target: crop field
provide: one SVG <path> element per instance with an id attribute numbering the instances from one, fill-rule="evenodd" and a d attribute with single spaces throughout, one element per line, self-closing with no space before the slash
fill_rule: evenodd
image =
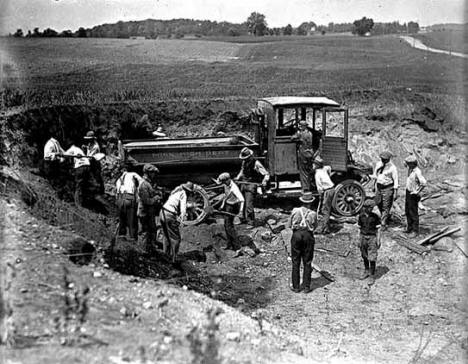
<path id="1" fill-rule="evenodd" d="M 254 99 L 258 97 L 285 94 L 328 94 L 339 98 L 342 94 L 364 90 L 394 90 L 410 88 L 414 90 L 454 94 L 463 94 L 467 76 L 463 74 L 464 60 L 412 49 L 395 37 L 360 38 L 345 35 L 333 36 L 295 37 L 268 43 L 265 38 L 259 43 L 232 43 L 202 40 L 129 40 L 107 39 L 17 39 L 5 38 L 0 40 L 0 48 L 3 54 L 3 84 L 8 88 L 9 104 L 45 105 L 79 103 L 100 103 L 126 101 L 148 101 L 183 98 L 239 98 Z"/>
<path id="2" fill-rule="evenodd" d="M 468 26 L 463 30 L 449 30 L 433 32 L 422 34 L 418 34 L 416 38 L 420 39 L 423 43 L 430 47 L 434 48 L 463 53 L 468 54 L 468 46 L 467 42 L 468 36 Z"/>

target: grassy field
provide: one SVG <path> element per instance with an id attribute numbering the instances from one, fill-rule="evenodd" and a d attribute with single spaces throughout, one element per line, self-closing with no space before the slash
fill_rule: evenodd
<path id="1" fill-rule="evenodd" d="M 440 49 L 468 54 L 468 46 L 467 42 L 468 38 L 468 26 L 463 31 L 459 30 L 449 30 L 433 32 L 422 34 L 416 35 L 416 38 L 420 39 L 424 44 L 430 47 Z"/>
<path id="2" fill-rule="evenodd" d="M 286 40 L 245 44 L 200 40 L 129 40 L 107 39 L 20 39 L 4 38 L 0 40 L 4 63 L 3 85 L 10 90 L 19 90 L 10 104 L 23 103 L 34 105 L 78 103 L 100 103 L 118 101 L 149 101 L 179 98 L 224 98 L 228 97 L 254 99 L 259 97 L 283 94 L 328 94 L 338 97 L 347 93 L 370 89 L 385 90 L 411 89 L 430 92 L 463 94 L 466 83 L 466 77 L 463 71 L 466 60 L 414 50 L 394 37 L 361 38 L 344 36 L 298 37 Z"/>

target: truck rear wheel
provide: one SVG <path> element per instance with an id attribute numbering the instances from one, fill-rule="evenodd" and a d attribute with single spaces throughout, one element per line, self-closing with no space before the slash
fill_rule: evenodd
<path id="1" fill-rule="evenodd" d="M 349 179 L 342 182 L 335 187 L 335 193 L 333 198 L 332 205 L 335 213 L 340 216 L 351 216 L 356 215 L 360 211 L 363 206 L 365 198 L 365 193 L 364 189 L 360 183 L 354 180 Z"/>
<path id="2" fill-rule="evenodd" d="M 187 218 L 183 221 L 183 225 L 192 226 L 202 222 L 207 215 L 207 211 L 209 206 L 209 198 L 207 192 L 200 186 L 195 184 L 193 192 L 188 194 L 187 199 Z"/>

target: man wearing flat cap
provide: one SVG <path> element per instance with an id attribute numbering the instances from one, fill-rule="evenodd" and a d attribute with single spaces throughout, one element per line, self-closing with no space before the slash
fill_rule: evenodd
<path id="1" fill-rule="evenodd" d="M 239 157 L 242 161 L 241 169 L 235 180 L 239 181 L 240 189 L 244 196 L 245 200 L 245 207 L 243 212 L 244 218 L 249 225 L 254 225 L 255 221 L 254 200 L 257 193 L 257 187 L 259 182 L 264 189 L 267 186 L 270 176 L 268 172 L 262 164 L 254 156 L 254 152 L 246 147 L 242 149 Z"/>
<path id="2" fill-rule="evenodd" d="M 358 223 L 360 230 L 360 248 L 365 270 L 359 279 L 363 280 L 369 277 L 369 285 L 373 284 L 375 280 L 375 276 L 376 264 L 378 253 L 381 243 L 380 229 L 381 225 L 380 217 L 375 213 L 372 210 L 375 205 L 375 201 L 371 199 L 364 200 L 363 208 L 358 217 Z"/>
<path id="3" fill-rule="evenodd" d="M 222 184 L 224 188 L 224 195 L 220 203 L 219 209 L 228 213 L 224 217 L 224 224 L 227 240 L 227 244 L 226 249 L 239 250 L 240 246 L 234 224 L 234 219 L 235 215 L 243 216 L 242 215 L 245 200 L 238 186 L 231 178 L 229 173 L 225 172 L 220 174 L 217 180 L 217 183 Z"/>
<path id="4" fill-rule="evenodd" d="M 405 163 L 408 168 L 408 176 L 406 182 L 405 214 L 407 219 L 407 228 L 405 232 L 410 234 L 413 238 L 419 234 L 419 223 L 418 204 L 421 198 L 420 192 L 426 187 L 427 182 L 418 166 L 417 159 L 414 155 L 410 155 L 405 159 Z"/>
<path id="5" fill-rule="evenodd" d="M 154 244 L 156 241 L 156 223 L 155 218 L 161 206 L 162 198 L 162 194 L 160 190 L 156 188 L 156 177 L 159 172 L 158 168 L 151 164 L 145 164 L 143 168 L 143 177 L 138 186 L 138 204 L 137 215 L 141 224 L 142 240 L 145 245 L 145 247 L 150 253 L 154 248 Z"/>
<path id="6" fill-rule="evenodd" d="M 84 137 L 85 143 L 82 148 L 87 157 L 96 157 L 97 154 L 100 153 L 100 148 L 95 135 L 94 131 L 88 131 Z M 94 179 L 98 186 L 99 192 L 100 194 L 104 194 L 104 182 L 102 176 L 102 170 L 101 166 L 100 161 L 94 158 L 90 158 L 90 174 Z"/>
<path id="7" fill-rule="evenodd" d="M 381 214 L 382 230 L 386 230 L 390 213 L 393 203 L 398 197 L 398 172 L 396 166 L 391 161 L 392 153 L 385 151 L 380 154 L 380 161 L 375 165 L 374 173 L 371 177 L 375 179 L 375 201 Z"/>
<path id="8" fill-rule="evenodd" d="M 312 175 L 312 162 L 319 152 L 319 148 L 316 144 L 314 134 L 309 128 L 306 120 L 300 120 L 299 125 L 299 130 L 290 138 L 297 143 L 297 161 L 301 184 L 302 192 L 311 191 Z"/>
<path id="9" fill-rule="evenodd" d="M 189 181 L 175 188 L 171 193 L 168 199 L 164 204 L 160 212 L 160 218 L 163 231 L 165 237 L 164 244 L 164 253 L 168 254 L 171 257 L 173 262 L 176 262 L 181 240 L 180 226 L 182 221 L 186 220 L 187 210 L 187 195 L 195 190 L 195 185 Z"/>

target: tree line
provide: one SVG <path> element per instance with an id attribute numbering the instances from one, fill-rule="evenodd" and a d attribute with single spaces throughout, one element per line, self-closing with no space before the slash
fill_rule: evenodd
<path id="1" fill-rule="evenodd" d="M 9 35 L 16 37 L 77 37 L 82 38 L 86 37 L 99 38 L 120 38 L 143 37 L 148 39 L 165 38 L 182 38 L 188 35 L 197 37 L 218 36 L 232 36 L 251 35 L 256 36 L 305 35 L 349 32 L 363 36 L 369 33 L 375 34 L 416 33 L 420 30 L 418 23 L 412 22 L 400 24 L 399 22 L 383 23 L 374 23 L 373 19 L 364 17 L 351 23 L 330 23 L 326 25 L 318 25 L 312 21 L 304 22 L 297 27 L 288 24 L 283 27 L 268 27 L 265 15 L 257 12 L 252 12 L 245 22 L 241 23 L 220 22 L 205 20 L 182 19 L 164 20 L 149 19 L 141 21 L 122 21 L 112 24 L 103 24 L 86 29 L 82 27 L 75 31 L 66 30 L 59 33 L 53 29 L 49 28 L 42 31 L 35 27 L 31 33 L 29 29 L 25 35 L 22 29 L 18 29 L 15 33 Z"/>

